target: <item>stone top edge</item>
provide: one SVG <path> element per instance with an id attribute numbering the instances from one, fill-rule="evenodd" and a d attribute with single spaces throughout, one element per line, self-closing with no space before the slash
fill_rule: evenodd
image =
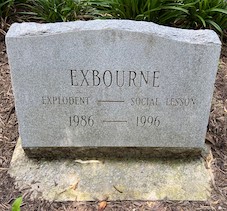
<path id="1" fill-rule="evenodd" d="M 47 23 L 43 24 L 31 22 L 17 23 L 12 24 L 8 32 L 7 31 L 6 39 L 8 38 L 35 37 L 54 35 L 56 34 L 83 31 L 111 30 L 127 31 L 147 34 L 154 35 L 168 39 L 184 42 L 192 43 L 197 44 L 216 44 L 221 45 L 221 42 L 217 34 L 212 30 L 204 29 L 206 30 L 196 30 L 175 28 L 156 24 L 151 22 L 140 21 L 126 20 L 92 20 L 90 21 L 81 21 L 67 22 Z"/>

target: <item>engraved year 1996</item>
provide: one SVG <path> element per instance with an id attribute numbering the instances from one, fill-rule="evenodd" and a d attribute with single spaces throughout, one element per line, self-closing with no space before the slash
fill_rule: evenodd
<path id="1" fill-rule="evenodd" d="M 160 124 L 160 120 L 158 116 L 154 117 L 152 116 L 137 116 L 136 123 L 137 126 L 142 126 L 140 127 L 149 126 L 153 126 L 158 127 Z"/>
<path id="2" fill-rule="evenodd" d="M 73 115 L 75 116 L 70 116 L 69 119 L 70 126 L 74 126 L 75 127 L 79 126 L 86 127 L 86 126 L 91 127 L 94 125 L 94 120 L 92 116 L 80 115 L 82 116 L 78 115 Z"/>

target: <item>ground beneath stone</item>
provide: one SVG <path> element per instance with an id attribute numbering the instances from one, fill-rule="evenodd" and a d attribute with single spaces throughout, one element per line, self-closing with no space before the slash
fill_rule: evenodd
<path id="1" fill-rule="evenodd" d="M 108 201 L 108 199 L 99 199 L 95 202 L 66 202 L 62 203 L 50 202 L 43 200 L 36 200 L 34 201 L 30 199 L 30 193 L 28 188 L 21 191 L 17 190 L 14 184 L 14 179 L 7 173 L 11 159 L 18 137 L 18 125 L 16 115 L 11 83 L 9 66 L 4 42 L 2 41 L 0 36 L 0 211 L 10 210 L 13 201 L 19 196 L 23 196 L 23 203 L 21 209 L 23 211 L 51 211 L 60 210 L 64 211 L 77 210 L 103 210 L 107 211 L 114 210 L 142 210 L 165 211 L 171 211 L 222 210 L 227 210 L 227 46 L 223 47 L 221 59 L 215 85 L 215 89 L 210 113 L 209 124 L 207 130 L 206 142 L 211 146 L 212 153 L 206 160 L 207 165 L 211 166 L 214 176 L 211 183 L 212 190 L 210 199 L 206 202 L 174 201 L 170 201 L 166 198 L 165 200 L 161 201 Z"/>

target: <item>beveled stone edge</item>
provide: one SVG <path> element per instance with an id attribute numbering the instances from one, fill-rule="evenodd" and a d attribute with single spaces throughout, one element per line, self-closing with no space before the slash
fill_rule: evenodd
<path id="1" fill-rule="evenodd" d="M 217 34 L 213 30 L 205 29 L 196 30 L 190 29 L 185 29 L 177 28 L 156 24 L 152 22 L 141 21 L 127 20 L 118 20 L 114 19 L 108 20 L 100 20 L 96 19 L 98 20 L 80 21 L 49 23 L 39 23 L 29 22 L 17 23 L 13 23 L 10 28 L 6 35 L 6 40 L 9 38 L 18 38 L 54 35 L 62 33 L 78 32 L 85 31 L 111 30 L 121 30 L 146 34 L 173 40 L 183 42 L 194 44 L 213 44 L 221 46 L 221 42 Z"/>
<path id="2" fill-rule="evenodd" d="M 208 152 L 207 148 L 169 148 L 147 147 L 44 147 L 40 148 L 36 147 L 30 148 L 32 147 L 22 147 L 28 157 L 33 158 L 45 158 L 50 159 L 69 158 L 76 159 L 74 158 L 81 159 L 123 159 L 127 158 L 132 159 L 139 159 L 160 158 L 185 158 L 192 157 L 190 158 L 206 157 Z"/>

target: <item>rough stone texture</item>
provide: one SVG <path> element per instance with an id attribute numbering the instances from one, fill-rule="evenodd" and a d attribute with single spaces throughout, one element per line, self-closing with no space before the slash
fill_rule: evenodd
<path id="1" fill-rule="evenodd" d="M 44 147 L 40 148 L 38 147 L 36 148 L 24 148 L 25 153 L 31 158 L 44 157 L 49 159 L 58 158 L 79 158 L 83 159 L 86 158 L 90 159 L 105 158 L 113 159 L 114 158 L 141 158 L 146 159 L 152 157 L 158 157 L 175 158 L 179 157 L 183 158 L 188 156 L 196 158 L 207 155 L 207 149 L 202 150 L 202 151 L 197 148 L 193 148 L 187 149 L 189 148 L 165 148 L 143 147 L 47 147 L 49 148 Z"/>
<path id="2" fill-rule="evenodd" d="M 46 24 L 26 23 L 12 25 L 6 37 L 7 48 L 10 64 L 20 132 L 23 141 L 22 146 L 30 152 L 34 149 L 64 147 L 70 149 L 78 147 L 111 147 L 131 147 L 148 147 L 159 148 L 199 150 L 203 148 L 213 88 L 221 46 L 219 39 L 215 32 L 208 30 L 184 30 L 160 26 L 152 23 L 123 20 L 95 20 L 95 21 Z"/>
<path id="3" fill-rule="evenodd" d="M 210 187 L 209 182 L 212 176 L 210 169 L 205 169 L 205 164 L 203 159 L 150 159 L 146 160 L 132 159 L 123 159 L 117 160 L 113 159 L 87 160 L 68 160 L 70 159 L 48 161 L 43 159 L 39 160 L 28 158 L 25 154 L 21 146 L 21 141 L 19 141 L 13 155 L 9 172 L 11 176 L 15 177 L 16 183 L 19 189 L 28 188 L 28 192 L 32 191 L 32 198 L 43 198 L 48 200 L 63 201 L 75 201 L 73 200 L 84 201 L 109 200 L 159 200 L 163 199 L 178 200 L 188 200 L 205 201 L 209 198 L 210 192 Z"/>

